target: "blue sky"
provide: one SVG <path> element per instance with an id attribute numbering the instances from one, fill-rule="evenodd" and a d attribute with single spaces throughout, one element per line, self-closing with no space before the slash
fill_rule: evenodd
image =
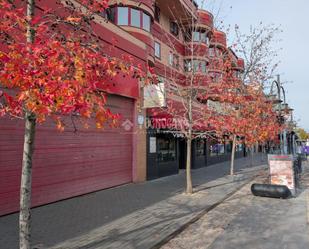
<path id="1" fill-rule="evenodd" d="M 280 53 L 280 57 L 281 63 L 278 69 L 278 73 L 280 73 L 282 81 L 286 82 L 284 86 L 287 93 L 287 101 L 291 107 L 295 109 L 294 116 L 300 126 L 309 131 L 309 117 L 308 113 L 309 107 L 309 46 L 309 0 L 218 0 L 206 0 L 203 7 L 216 13 L 219 9 L 219 16 L 224 22 L 225 26 L 237 24 L 245 33 L 249 29 L 250 25 L 255 25 L 262 21 L 265 24 L 270 24 L 281 25 L 283 32 L 280 36 L 283 40 L 279 45 L 283 49 Z M 201 4 L 201 0 L 197 1 Z"/>

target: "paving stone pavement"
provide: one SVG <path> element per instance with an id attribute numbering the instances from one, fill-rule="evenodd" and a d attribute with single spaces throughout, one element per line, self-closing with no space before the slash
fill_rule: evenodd
<path id="1" fill-rule="evenodd" d="M 261 160 L 261 154 L 254 157 L 254 167 L 249 167 L 250 158 L 241 158 L 236 161 L 236 166 L 239 176 L 232 178 L 227 175 L 229 171 L 229 163 L 225 162 L 193 171 L 193 182 L 197 192 L 191 196 L 183 194 L 185 175 L 183 171 L 178 175 L 163 178 L 156 180 L 138 184 L 130 184 L 66 200 L 32 209 L 32 235 L 33 247 L 40 248 L 61 248 L 65 249 L 74 248 L 138 248 L 146 249 L 151 248 L 198 215 L 204 210 L 228 196 L 260 172 L 266 162 Z M 18 248 L 18 213 L 0 217 L 0 249 L 11 249 Z"/>
<path id="2" fill-rule="evenodd" d="M 307 170 L 303 175 L 301 183 L 301 187 L 298 191 L 297 197 L 286 200 L 256 197 L 252 195 L 250 189 L 252 182 L 247 184 L 233 195 L 198 220 L 177 236 L 164 245 L 161 249 L 234 249 L 238 248 L 247 249 L 305 249 L 309 248 L 309 179 L 308 164 L 305 164 Z M 266 181 L 266 175 L 261 175 L 253 181 L 262 183 Z"/>

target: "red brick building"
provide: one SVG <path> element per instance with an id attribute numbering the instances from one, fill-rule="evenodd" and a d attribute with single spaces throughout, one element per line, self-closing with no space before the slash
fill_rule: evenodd
<path id="1" fill-rule="evenodd" d="M 185 144 L 183 140 L 174 138 L 160 132 L 160 129 L 148 130 L 143 124 L 146 117 L 156 118 L 151 111 L 143 107 L 143 86 L 135 79 L 123 78 L 119 76 L 112 80 L 108 86 L 109 99 L 108 104 L 112 111 L 122 114 L 123 119 L 120 127 L 112 129 L 98 130 L 94 128 L 80 129 L 75 134 L 72 127 L 67 127 L 63 133 L 57 132 L 52 121 L 38 126 L 36 139 L 33 170 L 33 189 L 32 206 L 37 206 L 127 183 L 142 181 L 176 173 L 182 168 L 185 156 Z M 194 62 L 205 76 L 214 81 L 223 74 L 219 66 L 223 57 L 217 55 L 230 55 L 234 61 L 235 77 L 239 77 L 244 67 L 244 62 L 228 49 L 225 33 L 214 29 L 212 14 L 199 8 L 194 2 L 189 0 L 144 0 L 140 1 L 130 0 L 123 1 L 111 0 L 109 9 L 104 14 L 95 16 L 94 22 L 101 39 L 111 56 L 129 55 L 133 57 L 134 63 L 154 67 L 156 73 L 168 84 L 170 76 L 184 78 L 189 65 L 185 27 L 190 28 L 190 22 L 194 21 L 194 41 Z M 23 141 L 24 126 L 22 121 L 8 118 L 0 118 L 0 216 L 19 210 L 19 194 Z M 202 167 L 219 161 L 226 160 L 229 156 L 229 140 L 225 144 L 204 140 L 195 143 L 193 147 L 193 168 Z M 55 1 L 38 1 L 39 9 L 52 8 Z M 239 148 L 238 156 L 242 155 L 242 148 Z M 168 153 L 168 157 L 163 157 Z"/>

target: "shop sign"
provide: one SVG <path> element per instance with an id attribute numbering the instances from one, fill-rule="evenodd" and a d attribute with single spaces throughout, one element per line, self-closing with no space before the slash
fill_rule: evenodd
<path id="1" fill-rule="evenodd" d="M 157 84 L 151 84 L 144 87 L 144 100 L 143 107 L 146 108 L 165 107 L 166 107 L 166 99 L 165 88 L 164 83 L 159 83 Z"/>

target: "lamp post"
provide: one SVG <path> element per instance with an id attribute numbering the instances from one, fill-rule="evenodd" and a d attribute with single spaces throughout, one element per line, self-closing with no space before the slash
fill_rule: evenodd
<path id="1" fill-rule="evenodd" d="M 273 81 L 271 87 L 270 93 L 272 96 L 274 86 L 276 86 L 278 99 L 278 107 L 279 119 L 281 122 L 282 108 L 282 104 L 280 103 L 282 102 L 281 98 L 283 94 L 283 103 L 285 110 L 287 105 L 286 102 L 286 97 L 285 90 L 281 84 L 280 77 L 280 75 L 277 75 L 277 80 Z M 280 131 L 280 153 L 282 154 L 286 154 L 287 152 L 286 135 L 286 131 L 284 128 L 284 132 Z"/>

